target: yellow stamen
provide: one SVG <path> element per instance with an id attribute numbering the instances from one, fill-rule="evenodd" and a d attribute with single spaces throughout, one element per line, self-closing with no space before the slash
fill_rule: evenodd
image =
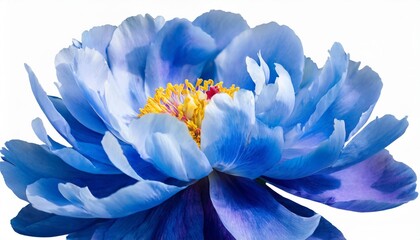
<path id="1" fill-rule="evenodd" d="M 140 109 L 139 117 L 149 113 L 169 113 L 185 123 L 189 130 L 191 135 L 200 147 L 201 123 L 204 117 L 205 108 L 213 95 L 219 93 L 225 93 L 233 97 L 233 94 L 240 89 L 234 85 L 228 88 L 223 87 L 223 81 L 215 84 L 213 80 L 208 80 L 198 79 L 195 86 L 187 80 L 182 84 L 174 84 L 168 83 L 165 89 L 161 87 L 156 89 L 154 97 L 149 97 L 144 107 Z"/>

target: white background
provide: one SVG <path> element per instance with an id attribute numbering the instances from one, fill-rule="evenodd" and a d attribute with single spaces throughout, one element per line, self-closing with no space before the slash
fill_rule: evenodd
<path id="1" fill-rule="evenodd" d="M 149 13 L 153 16 L 162 15 L 168 20 L 178 16 L 192 20 L 202 13 L 212 9 L 220 9 L 240 13 L 248 22 L 250 26 L 272 21 L 290 26 L 302 40 L 305 55 L 311 57 L 319 66 L 323 66 L 328 54 L 329 49 L 335 41 L 341 42 L 353 60 L 362 61 L 362 65 L 368 65 L 380 74 L 384 85 L 381 97 L 372 116 L 381 116 L 389 112 L 400 118 L 407 115 L 410 125 L 405 135 L 395 142 L 388 148 L 396 159 L 407 164 L 420 174 L 419 144 L 420 122 L 419 100 L 420 62 L 420 1 L 247 1 L 107 1 L 60 1 L 0 0 L 0 145 L 8 140 L 17 138 L 32 142 L 38 142 L 30 127 L 32 118 L 40 117 L 47 122 L 31 93 L 23 63 L 27 63 L 32 67 L 46 91 L 51 95 L 57 95 L 58 91 L 52 83 L 56 81 L 54 65 L 55 54 L 61 49 L 71 44 L 72 38 L 79 39 L 83 31 L 97 25 L 110 24 L 117 25 L 127 17 L 134 15 Z M 340 228 L 348 239 L 420 239 L 420 223 L 416 222 L 420 213 L 420 199 L 395 209 L 376 213 L 356 213 L 334 209 L 304 200 L 296 200 L 318 211 Z M 0 239 L 28 239 L 13 232 L 8 222 L 26 204 L 16 198 L 0 179 Z M 54 137 L 58 138 L 54 130 L 46 123 L 48 132 Z"/>

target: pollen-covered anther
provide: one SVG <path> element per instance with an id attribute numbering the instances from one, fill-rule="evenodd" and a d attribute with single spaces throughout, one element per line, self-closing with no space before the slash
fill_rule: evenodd
<path id="1" fill-rule="evenodd" d="M 174 84 L 168 83 L 165 89 L 161 87 L 156 89 L 154 97 L 149 97 L 144 107 L 140 109 L 139 117 L 149 113 L 168 113 L 182 121 L 187 125 L 191 135 L 198 145 L 200 145 L 201 127 L 201 123 L 204 117 L 205 108 L 213 96 L 219 93 L 225 93 L 233 97 L 233 94 L 240 89 L 234 85 L 233 85 L 228 88 L 223 87 L 223 81 L 215 84 L 213 80 L 209 80 L 197 79 L 195 86 L 187 80 L 182 84 Z"/>

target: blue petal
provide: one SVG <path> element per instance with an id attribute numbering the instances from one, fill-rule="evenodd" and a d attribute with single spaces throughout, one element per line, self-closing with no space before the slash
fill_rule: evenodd
<path id="1" fill-rule="evenodd" d="M 318 68 L 317 64 L 313 62 L 311 58 L 306 57 L 305 60 L 303 74 L 302 81 L 300 86 L 299 91 L 306 88 L 315 81 L 319 77 L 320 71 Z"/>
<path id="2" fill-rule="evenodd" d="M 35 133 L 40 140 L 46 144 L 50 151 L 62 159 L 64 162 L 78 170 L 85 172 L 92 173 L 111 174 L 120 173 L 110 162 L 102 161 L 98 161 L 94 159 L 89 159 L 84 156 L 79 152 L 71 148 L 66 147 L 53 140 L 50 136 L 48 136 L 44 127 L 41 119 L 37 118 L 32 121 L 32 127 Z M 100 160 L 104 160 L 101 157 Z"/>
<path id="3" fill-rule="evenodd" d="M 11 224 L 13 228 L 17 233 L 29 236 L 42 237 L 50 237 L 62 235 L 70 233 L 81 230 L 91 225 L 101 221 L 96 219 L 87 219 L 73 218 L 65 217 L 43 212 L 33 208 L 31 205 L 28 205 L 22 209 L 16 217 L 11 220 Z"/>
<path id="4" fill-rule="evenodd" d="M 174 196 L 169 200 L 153 209 L 124 218 L 118 219 L 111 225 L 104 235 L 104 239 L 117 239 L 121 238 L 128 239 L 203 239 L 203 225 L 204 219 L 200 193 L 199 189 L 189 188 Z"/>
<path id="5" fill-rule="evenodd" d="M 57 149 L 62 148 L 65 146 L 55 141 L 48 135 L 41 119 L 40 118 L 36 118 L 32 121 L 31 125 L 34 132 L 37 137 L 45 144 L 46 144 L 49 149 Z"/>
<path id="6" fill-rule="evenodd" d="M 62 64 L 69 65 L 71 65 L 75 55 L 77 51 L 81 46 L 79 47 L 72 46 L 72 45 L 67 48 L 62 49 L 55 57 L 55 66 L 58 66 Z M 60 82 L 60 79 L 59 80 Z"/>
<path id="7" fill-rule="evenodd" d="M 122 218 L 109 220 L 105 222 L 96 224 L 82 231 L 68 235 L 68 239 L 91 239 L 95 237 L 99 237 L 99 239 L 198 239 L 234 239 L 221 222 L 210 200 L 208 188 L 208 180 L 205 178 L 194 185 L 180 192 L 157 207 Z"/>
<path id="8" fill-rule="evenodd" d="M 314 91 L 315 96 L 308 95 L 312 97 L 311 102 L 316 103 L 316 107 L 305 124 L 304 128 L 308 131 L 315 131 L 328 132 L 330 129 L 325 129 L 322 120 L 323 116 L 338 97 L 346 77 L 349 58 L 340 44 L 336 43 L 333 46 L 330 52 L 331 58 L 327 61 L 326 65 L 321 73 L 318 81 L 311 86 L 311 90 Z M 326 124 L 331 126 L 334 120 L 334 119 L 332 116 Z M 307 112 L 312 109 L 308 106 L 306 106 L 304 111 Z"/>
<path id="9" fill-rule="evenodd" d="M 94 49 L 100 53 L 106 58 L 107 54 L 107 48 L 110 42 L 116 28 L 115 26 L 109 25 L 102 25 L 104 26 L 95 27 L 93 28 L 88 31 L 84 31 L 82 35 L 82 47 L 85 48 L 89 48 Z"/>
<path id="10" fill-rule="evenodd" d="M 77 83 L 83 92 L 83 94 L 98 115 L 112 132 L 120 138 L 127 126 L 133 118 L 136 118 L 138 108 L 133 109 L 129 102 L 125 101 L 127 97 L 123 93 L 113 77 L 103 56 L 97 51 L 90 49 L 79 49 L 76 54 L 75 58 L 74 69 Z"/>
<path id="11" fill-rule="evenodd" d="M 193 82 L 200 76 L 205 65 L 208 59 L 213 57 L 215 53 L 216 47 L 214 39 L 198 27 L 192 25 L 189 21 L 180 19 L 175 19 L 166 23 L 157 35 L 155 40 L 152 42 L 150 50 L 147 57 L 146 68 L 146 90 L 149 95 L 153 95 L 155 89 L 159 87 L 165 87 L 166 83 L 170 82 L 174 84 L 184 82 L 185 78 Z"/>
<path id="12" fill-rule="evenodd" d="M 103 99 L 105 94 L 105 83 L 111 78 L 111 74 L 103 56 L 97 51 L 90 49 L 80 49 L 75 53 L 73 70 L 75 74 L 75 79 L 77 84 L 80 88 L 84 97 L 89 103 L 97 114 L 103 120 L 107 127 L 112 129 L 115 124 L 118 121 L 111 116 L 110 117 Z"/>
<path id="13" fill-rule="evenodd" d="M 339 229 L 338 229 L 327 220 L 323 217 L 320 220 L 320 221 L 318 226 L 314 232 L 307 240 L 324 240 L 328 239 L 339 240 L 344 240 L 346 239 Z"/>
<path id="14" fill-rule="evenodd" d="M 371 122 L 348 143 L 341 153 L 340 160 L 335 163 L 328 171 L 336 171 L 350 166 L 370 157 L 385 148 L 403 134 L 408 126 L 407 119 L 397 120 L 393 115 L 386 115 L 381 118 L 378 118 Z"/>
<path id="15" fill-rule="evenodd" d="M 7 161 L 5 162 L 0 162 L 0 171 L 3 176 L 5 183 L 9 189 L 11 189 L 15 195 L 19 198 L 23 200 L 27 200 L 26 193 L 26 187 L 31 184 L 37 180 L 37 178 L 31 175 L 24 172 L 12 164 L 8 162 L 6 158 L 4 156 L 3 159 Z M 3 149 L 2 154 L 4 151 Z"/>
<path id="16" fill-rule="evenodd" d="M 102 144 L 106 153 L 113 164 L 124 173 L 134 179 L 138 180 L 142 180 L 142 179 L 136 172 L 129 163 L 126 157 L 124 156 L 123 151 L 118 143 L 117 138 L 113 137 L 111 133 L 107 132 L 104 137 L 102 141 Z"/>
<path id="17" fill-rule="evenodd" d="M 140 181 L 128 186 L 123 187 L 107 196 L 104 196 L 99 198 L 92 194 L 88 187 L 79 187 L 74 184 L 67 182 L 68 183 L 55 179 L 41 179 L 28 186 L 27 191 L 27 197 L 32 206 L 42 211 L 63 216 L 83 218 L 112 218 L 123 217 L 141 211 L 149 209 L 160 204 L 178 192 L 184 187 L 171 186 L 160 182 L 146 180 Z"/>
<path id="18" fill-rule="evenodd" d="M 27 187 L 26 192 L 27 198 L 29 202 L 35 208 L 41 211 L 58 215 L 69 217 L 83 218 L 87 218 L 90 216 L 86 210 L 81 210 L 76 206 L 72 204 L 66 199 L 61 194 L 58 189 L 58 184 L 65 182 L 57 179 L 47 179 L 43 178 L 38 180 L 32 184 Z"/>
<path id="19" fill-rule="evenodd" d="M 357 124 L 353 129 L 348 135 L 348 140 L 350 139 L 359 132 L 359 131 L 366 123 L 368 121 L 375 106 L 375 104 L 372 104 L 366 111 L 362 113 L 359 119 Z"/>
<path id="20" fill-rule="evenodd" d="M 222 50 L 224 48 L 230 43 L 232 39 L 245 30 L 249 29 L 248 25 L 241 15 L 223 11 L 217 10 L 212 10 L 206 13 L 205 13 L 198 17 L 193 21 L 193 25 L 198 26 L 207 33 L 215 40 L 218 50 Z"/>
<path id="21" fill-rule="evenodd" d="M 56 60 L 56 72 L 59 83 L 57 86 L 64 103 L 71 114 L 81 123 L 90 129 L 97 132 L 101 133 L 105 132 L 106 128 L 102 120 L 98 116 L 89 103 L 85 98 L 83 91 L 79 87 L 76 81 L 72 67 L 76 49 L 72 48 L 67 48 L 69 49 L 64 49 L 57 55 Z"/>
<path id="22" fill-rule="evenodd" d="M 153 165 L 141 159 L 137 152 L 129 147 L 126 146 L 126 150 L 124 151 L 118 142 L 118 141 L 111 133 L 107 132 L 102 140 L 102 144 L 110 160 L 120 171 L 136 180 L 142 180 L 143 178 L 151 180 L 156 180 L 161 181 L 166 180 L 167 176 L 163 174 L 153 167 Z"/>
<path id="23" fill-rule="evenodd" d="M 332 165 L 337 160 L 339 156 L 345 141 L 345 126 L 343 121 L 336 121 L 335 125 L 335 129 L 329 139 L 321 143 L 313 152 L 291 159 L 283 159 L 266 172 L 263 175 L 271 178 L 282 179 L 293 179 L 305 177 L 311 175 Z"/>
<path id="24" fill-rule="evenodd" d="M 49 95 L 49 100 L 50 100 L 54 107 L 58 112 L 65 120 L 70 127 L 70 130 L 72 135 L 77 141 L 78 142 L 83 142 L 90 143 L 98 145 L 100 144 L 100 141 L 103 135 L 94 131 L 91 130 L 83 125 L 78 121 L 73 116 L 67 108 L 63 103 L 62 99 L 56 97 L 50 96 Z"/>
<path id="25" fill-rule="evenodd" d="M 208 177 L 194 186 L 197 187 L 201 190 L 201 198 L 204 214 L 204 223 L 203 227 L 204 227 L 203 231 L 204 233 L 205 239 L 218 239 L 233 240 L 235 239 L 232 235 L 226 228 L 221 221 L 219 216 L 214 207 L 212 202 L 210 198 L 209 183 Z"/>
<path id="26" fill-rule="evenodd" d="M 356 127 L 362 114 L 369 110 L 369 108 L 375 104 L 379 97 L 382 86 L 381 80 L 377 73 L 367 66 L 358 71 L 359 63 L 350 62 L 347 77 L 341 90 L 336 100 L 329 111 L 331 111 L 331 115 L 335 116 L 336 118 L 345 120 L 346 124 L 346 128 L 347 136 Z M 370 114 L 365 117 L 366 121 Z"/>
<path id="27" fill-rule="evenodd" d="M 296 179 L 292 181 L 270 181 L 279 187 L 293 194 L 329 205 L 333 207 L 360 212 L 379 211 L 395 207 L 414 199 L 419 195 L 415 192 L 416 184 L 416 176 L 413 170 L 404 164 L 396 161 L 392 157 L 386 150 L 384 150 L 357 164 L 343 170 L 327 174 L 300 179 Z"/>
<path id="28" fill-rule="evenodd" d="M 261 55 L 261 52 L 258 52 L 259 65 L 254 59 L 253 59 L 249 57 L 246 57 L 245 61 L 247 66 L 247 71 L 255 85 L 255 87 L 254 92 L 256 96 L 260 95 L 263 88 L 263 87 L 267 85 L 270 78 L 270 72 L 269 68 L 267 64 Z M 290 80 L 290 75 L 289 77 L 289 82 Z"/>
<path id="29" fill-rule="evenodd" d="M 316 123 L 335 100 L 346 77 L 347 69 L 349 58 L 342 47 L 339 43 L 335 43 L 330 51 L 330 56 L 321 72 L 318 71 L 312 62 L 307 60 L 306 64 L 310 64 L 309 69 L 305 69 L 306 73 L 305 77 L 312 80 L 305 80 L 304 87 L 297 92 L 295 108 L 289 119 L 288 124 L 293 126 L 298 123 L 305 123 L 308 121 L 310 126 L 315 125 Z"/>
<path id="30" fill-rule="evenodd" d="M 91 226 L 80 231 L 69 234 L 66 238 L 68 240 L 80 240 L 105 239 L 104 236 L 105 233 L 109 228 L 115 221 L 116 220 L 112 219 Z"/>
<path id="31" fill-rule="evenodd" d="M 285 159 L 291 159 L 309 154 L 315 150 L 320 144 L 328 139 L 332 135 L 333 131 L 328 135 L 324 133 L 317 132 L 317 133 L 306 134 L 305 129 L 300 125 L 302 124 L 298 124 L 284 133 L 284 144 L 282 157 Z M 334 124 L 330 127 L 334 129 Z"/>
<path id="32" fill-rule="evenodd" d="M 201 142 L 201 146 L 212 166 L 219 171 L 239 176 L 250 178 L 257 178 L 281 159 L 281 147 L 283 143 L 282 128 L 277 128 L 271 129 L 255 119 L 254 95 L 248 91 L 240 91 L 235 94 L 233 100 L 228 94 L 219 94 L 215 95 L 205 109 L 205 117 L 202 123 Z"/>
<path id="33" fill-rule="evenodd" d="M 76 139 L 77 143 L 73 145 L 80 153 L 85 155 L 91 158 L 100 163 L 111 165 L 102 147 L 100 142 L 103 135 L 95 132 L 85 127 L 81 124 L 72 116 L 68 110 L 64 105 L 61 99 L 54 97 L 48 97 L 53 104 L 56 109 L 60 114 L 66 121 L 70 127 L 72 136 Z"/>
<path id="34" fill-rule="evenodd" d="M 311 235 L 317 227 L 320 220 L 320 216 L 316 215 L 309 217 L 302 217 L 293 213 L 276 201 L 264 187 L 253 181 L 238 177 L 233 177 L 223 174 L 213 173 L 210 177 L 210 196 L 215 209 L 224 225 L 233 236 L 238 239 L 251 239 L 257 236 L 261 239 L 272 239 L 273 237 L 279 239 L 305 239 Z"/>
<path id="35" fill-rule="evenodd" d="M 99 196 L 108 195 L 120 188 L 128 185 L 134 182 L 131 178 L 121 174 L 117 175 L 109 175 L 109 172 L 98 174 L 90 174 L 86 172 L 79 171 L 66 164 L 63 159 L 60 158 L 43 147 L 38 145 L 17 140 L 6 142 L 7 149 L 1 150 L 5 160 L 17 169 L 10 169 L 18 175 L 14 176 L 10 176 L 12 181 L 18 181 L 17 177 L 22 176 L 22 182 L 17 184 L 17 188 L 22 189 L 25 187 L 21 184 L 29 184 L 41 178 L 54 178 L 66 181 L 76 182 L 85 186 L 89 186 L 90 189 L 94 194 Z M 64 152 L 63 155 L 67 155 L 68 161 L 79 161 L 76 155 L 69 154 L 69 152 Z"/>
<path id="36" fill-rule="evenodd" d="M 64 148 L 52 150 L 50 151 L 59 157 L 66 163 L 74 168 L 87 173 L 100 174 L 120 174 L 121 172 L 115 167 L 110 163 L 98 162 L 93 159 L 89 159 L 81 154 L 77 151 L 73 149 L 64 147 Z"/>
<path id="37" fill-rule="evenodd" d="M 327 220 L 323 217 L 321 217 L 320 221 L 318 226 L 314 232 L 307 240 L 325 240 L 330 239 L 339 240 L 343 240 L 345 239 L 342 233 L 334 226 Z M 272 190 L 268 188 L 267 189 L 271 194 L 275 200 L 285 207 L 290 211 L 300 216 L 305 217 L 311 217 L 317 214 L 313 211 L 288 199 L 283 197 Z"/>
<path id="38" fill-rule="evenodd" d="M 59 132 L 61 136 L 66 139 L 69 143 L 73 145 L 77 145 L 75 138 L 71 135 L 71 129 L 69 125 L 66 121 L 56 109 L 44 91 L 39 83 L 37 78 L 30 67 L 25 64 L 26 69 L 30 80 L 32 91 L 36 99 L 42 110 L 55 129 Z"/>
<path id="39" fill-rule="evenodd" d="M 97 159 L 103 159 L 104 154 L 102 149 L 98 148 L 98 144 L 92 143 L 99 139 L 99 134 L 90 130 L 82 125 L 73 117 L 62 103 L 60 99 L 52 97 L 48 97 L 40 85 L 36 77 L 29 66 L 25 65 L 28 72 L 33 93 L 38 103 L 50 122 L 59 133 L 73 146 L 81 151 L 90 155 L 96 156 Z M 88 141 L 86 142 L 79 142 L 77 138 L 82 138 L 81 141 Z"/>
<path id="40" fill-rule="evenodd" d="M 204 79 L 215 79 L 216 77 L 214 59 L 218 53 L 224 49 L 231 41 L 231 40 L 245 30 L 249 29 L 249 27 L 244 19 L 238 14 L 231 13 L 218 10 L 210 10 L 212 11 L 203 14 L 197 18 L 193 21 L 193 25 L 200 27 L 203 31 L 210 35 L 215 41 L 216 47 L 217 48 L 214 56 L 208 59 L 206 64 L 200 77 Z"/>
<path id="41" fill-rule="evenodd" d="M 270 83 L 274 83 L 276 75 L 273 64 L 278 63 L 284 67 L 290 75 L 293 83 L 294 89 L 297 90 L 301 82 L 303 71 L 304 58 L 302 46 L 300 40 L 291 29 L 286 26 L 280 26 L 275 23 L 269 23 L 244 31 L 231 41 L 231 42 L 219 55 L 216 59 L 216 67 L 219 81 L 223 81 L 227 85 L 235 84 L 242 88 L 253 90 L 255 85 L 248 74 L 245 60 L 247 56 L 256 59 L 259 50 L 270 68 Z"/>
<path id="42" fill-rule="evenodd" d="M 1 153 L 2 153 L 7 162 L 11 163 L 25 173 L 38 178 L 42 177 L 55 178 L 65 178 L 69 179 L 82 177 L 83 176 L 80 172 L 66 164 L 61 159 L 42 147 L 38 145 L 18 140 L 12 140 L 5 143 L 6 149 L 2 149 Z"/>
<path id="43" fill-rule="evenodd" d="M 147 97 L 144 93 L 144 85 L 146 62 L 147 55 L 149 50 L 151 41 L 155 38 L 156 33 L 160 30 L 165 21 L 159 17 L 154 19 L 149 15 L 143 16 L 139 15 L 128 18 L 122 22 L 120 26 L 115 30 L 108 48 L 108 56 L 110 68 L 123 94 L 124 99 L 133 109 L 138 108 L 143 105 Z"/>
<path id="44" fill-rule="evenodd" d="M 131 135 L 130 142 L 136 149 L 142 158 L 151 163 L 159 170 L 167 175 L 182 181 L 188 182 L 192 180 L 197 180 L 208 175 L 212 169 L 205 155 L 199 148 L 197 144 L 192 138 L 185 124 L 174 117 L 167 114 L 148 114 L 132 122 L 129 129 Z"/>
<path id="45" fill-rule="evenodd" d="M 289 75 L 281 65 L 275 64 L 276 72 L 278 76 L 274 84 L 270 84 L 263 87 L 261 93 L 258 97 L 256 104 L 256 117 L 266 124 L 270 126 L 278 126 L 282 122 L 288 118 L 292 111 L 294 107 L 295 101 L 295 95 L 292 83 Z"/>

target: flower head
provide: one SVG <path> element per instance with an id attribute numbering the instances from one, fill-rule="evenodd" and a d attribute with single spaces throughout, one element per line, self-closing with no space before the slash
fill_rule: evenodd
<path id="1" fill-rule="evenodd" d="M 408 166 L 394 160 L 385 148 L 405 132 L 408 124 L 406 119 L 398 120 L 390 114 L 367 123 L 383 86 L 379 77 L 370 67 L 359 68 L 360 63 L 352 61 L 339 43 L 333 45 L 324 67 L 320 68 L 304 55 L 300 40 L 290 28 L 270 22 L 251 29 L 240 15 L 219 11 L 209 11 L 191 22 L 184 19 L 165 21 L 162 17 L 138 16 L 128 18 L 118 27 L 107 25 L 93 28 L 83 33 L 82 39 L 59 52 L 56 58 L 57 84 L 61 97 L 47 96 L 30 67 L 26 66 L 34 96 L 50 122 L 71 147 L 55 142 L 46 132 L 40 119 L 35 119 L 32 124 L 35 133 L 44 144 L 39 145 L 18 140 L 10 140 L 1 151 L 4 161 L 0 163 L 0 170 L 8 186 L 16 195 L 29 203 L 12 221 L 13 228 L 19 233 L 32 236 L 49 236 L 68 235 L 69 239 L 267 239 L 343 239 L 343 234 L 322 216 L 281 196 L 265 184 L 271 184 L 289 193 L 337 208 L 362 212 L 393 208 L 416 198 L 416 175 Z"/>

